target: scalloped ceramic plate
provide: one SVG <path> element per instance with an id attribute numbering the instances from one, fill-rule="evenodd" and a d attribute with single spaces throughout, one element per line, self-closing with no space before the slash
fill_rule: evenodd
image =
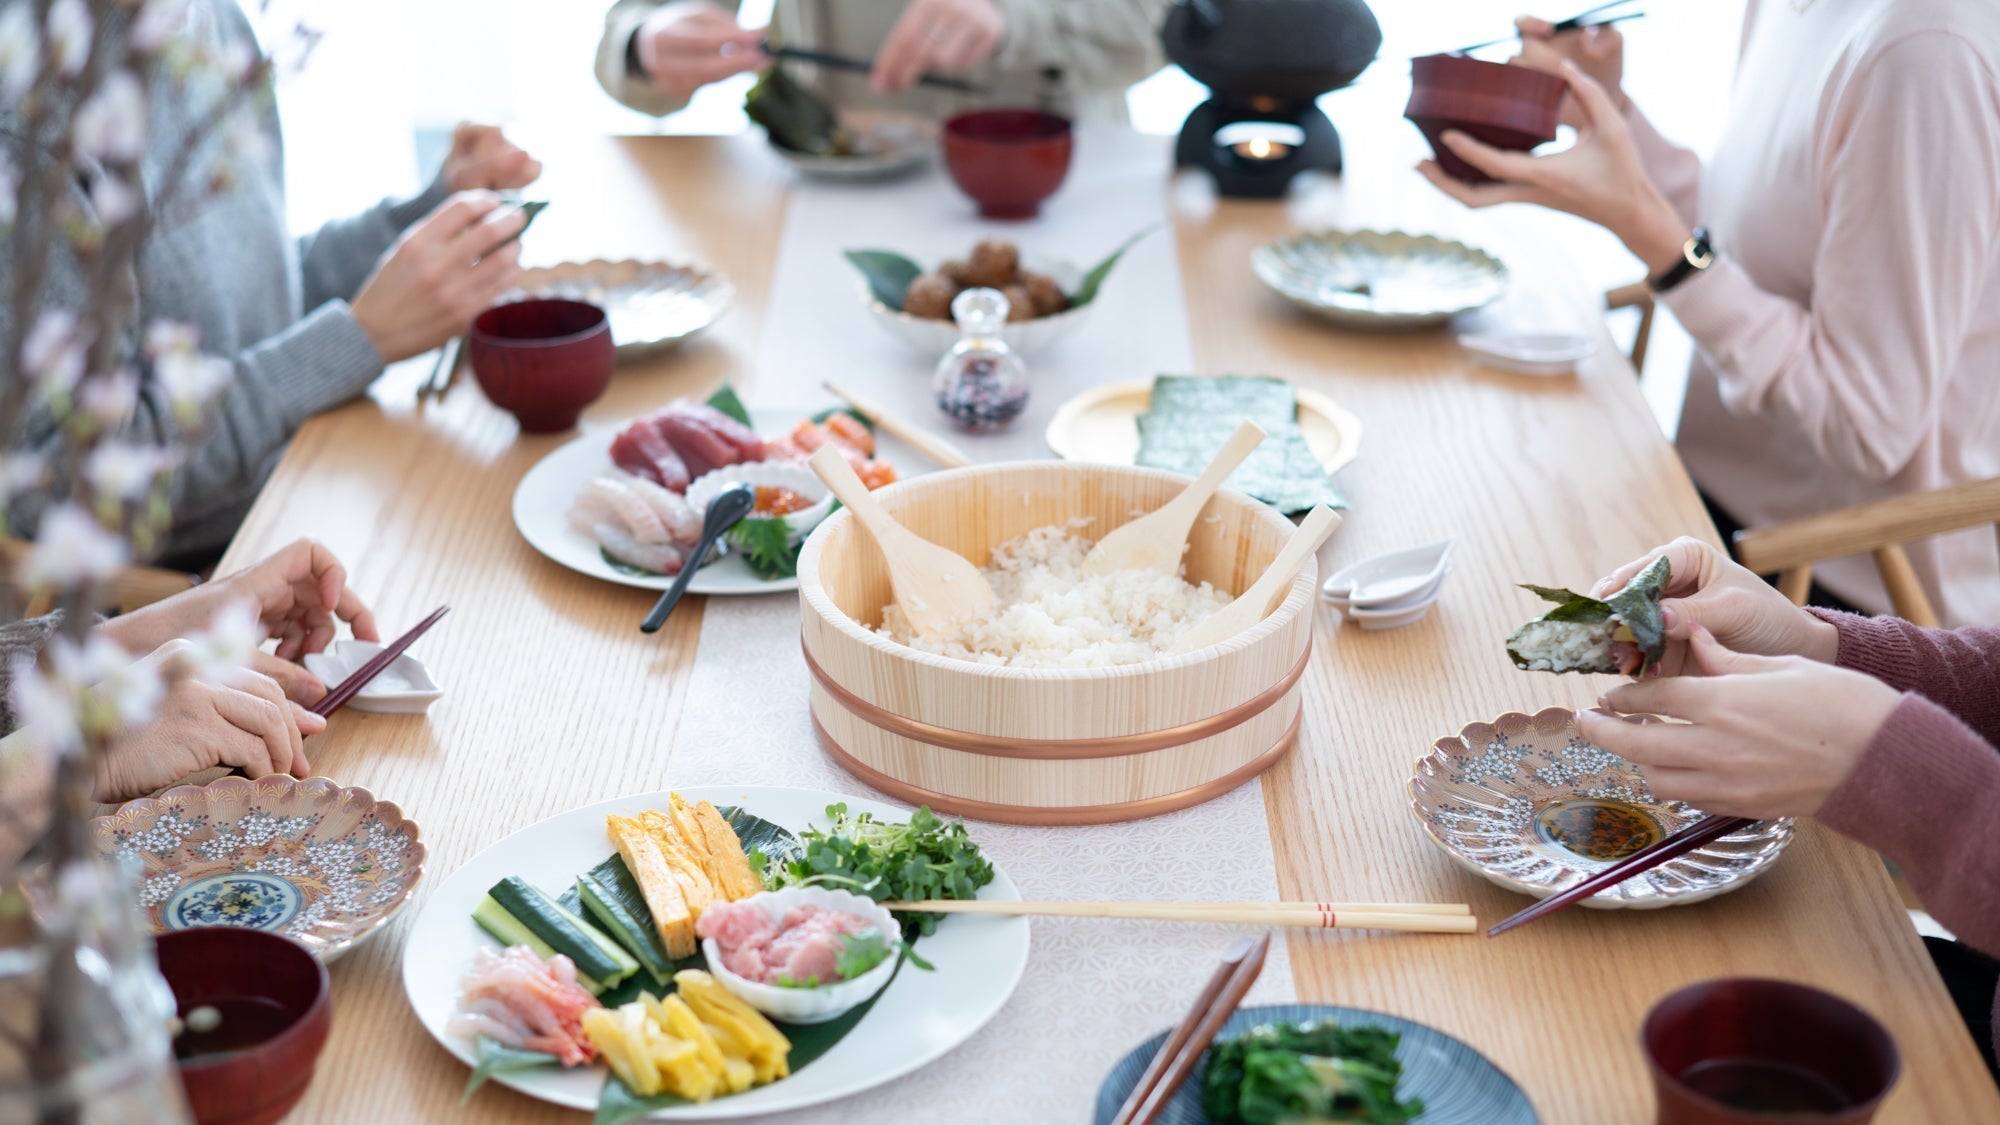
<path id="1" fill-rule="evenodd" d="M 618 361 L 623 362 L 663 350 L 704 330 L 720 318 L 734 299 L 733 285 L 723 275 L 706 267 L 651 261 L 597 259 L 585 262 L 570 262 L 524 271 L 518 286 L 500 299 L 500 303 L 531 298 L 558 297 L 588 302 L 606 309 Z"/>
<path id="2" fill-rule="evenodd" d="M 226 776 L 205 786 L 179 785 L 155 797 L 136 799 L 89 824 L 101 854 L 134 860 L 139 864 L 140 903 L 155 934 L 216 924 L 262 929 L 292 937 L 329 962 L 380 929 L 402 908 L 421 875 L 426 852 L 417 827 L 394 803 L 378 800 L 367 790 L 316 777 L 300 780 L 276 774 L 255 780 Z"/>
<path id="3" fill-rule="evenodd" d="M 1570 710 L 1554 708 L 1531 715 L 1510 712 L 1491 722 L 1469 724 L 1457 735 L 1437 740 L 1430 754 L 1418 760 L 1409 786 L 1411 810 L 1430 838 L 1454 860 L 1501 886 L 1540 898 L 1565 889 L 1641 847 L 1706 817 L 1691 805 L 1654 798 L 1641 772 L 1630 763 L 1581 739 Z M 1761 821 L 1582 900 L 1586 907 L 1647 909 L 1697 902 L 1739 888 L 1767 869 L 1794 837 L 1793 818 Z"/>
<path id="4" fill-rule="evenodd" d="M 1296 234 L 1256 248 L 1251 254 L 1251 267 L 1261 281 L 1296 305 L 1342 325 L 1365 329 L 1398 330 L 1428 327 L 1490 303 L 1504 294 L 1509 280 L 1505 266 L 1490 253 L 1449 239 L 1399 232 L 1329 230 Z"/>

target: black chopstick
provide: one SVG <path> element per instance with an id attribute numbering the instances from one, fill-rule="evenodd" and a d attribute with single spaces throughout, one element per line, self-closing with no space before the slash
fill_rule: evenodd
<path id="1" fill-rule="evenodd" d="M 1254 940 L 1247 939 L 1233 947 L 1195 1005 L 1162 1046 L 1113 1120 L 1113 1125 L 1150 1125 L 1162 1112 L 1255 983 L 1265 962 L 1271 939 L 1268 933 Z"/>
<path id="2" fill-rule="evenodd" d="M 1491 938 L 1547 914 L 1555 912 L 1722 837 L 1743 829 L 1754 823 L 1754 819 L 1711 816 L 1635 853 L 1590 877 L 1509 917 L 1488 930 L 1486 935 Z"/>
<path id="3" fill-rule="evenodd" d="M 777 46 L 766 39 L 759 46 L 769 57 L 807 62 L 860 73 L 871 73 L 874 67 L 873 62 L 848 56 L 799 48 Z M 990 88 L 966 81 L 926 72 L 917 78 L 918 84 L 975 95 L 985 96 L 991 93 Z"/>
<path id="4" fill-rule="evenodd" d="M 329 715 L 347 703 L 370 682 L 402 655 L 405 650 L 448 612 L 449 605 L 440 607 L 419 623 L 352 673 L 310 709 L 313 713 L 323 716 Z"/>
<path id="5" fill-rule="evenodd" d="M 441 397 L 454 381 L 461 359 L 465 338 L 461 336 L 453 338 L 439 349 L 439 355 L 430 375 L 419 388 L 417 396 L 419 400 L 434 397 Z"/>
<path id="6" fill-rule="evenodd" d="M 1645 17 L 1643 11 L 1617 15 L 1596 21 L 1582 22 L 1582 17 L 1612 5 L 1606 4 L 1590 10 L 1553 25 L 1556 35 L 1590 28 L 1606 26 Z M 1452 55 L 1466 54 L 1478 50 L 1504 43 L 1516 41 L 1519 36 L 1507 36 L 1440 53 Z"/>

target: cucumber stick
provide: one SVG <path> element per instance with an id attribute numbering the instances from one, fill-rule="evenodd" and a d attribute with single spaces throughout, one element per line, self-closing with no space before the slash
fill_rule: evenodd
<path id="1" fill-rule="evenodd" d="M 530 931 L 517 919 L 507 912 L 492 896 L 487 895 L 471 914 L 476 923 L 505 946 L 523 945 L 545 960 L 554 955 L 555 950 Z M 584 974 L 578 973 L 578 983 L 594 996 L 604 991 L 605 986 Z"/>
<path id="2" fill-rule="evenodd" d="M 604 932 L 631 954 L 656 983 L 664 986 L 672 973 L 672 966 L 655 931 L 649 924 L 640 922 L 617 896 L 586 873 L 577 880 L 578 898 L 591 919 L 603 927 Z"/>
<path id="3" fill-rule="evenodd" d="M 495 884 L 488 896 L 531 933 L 554 951 L 566 955 L 574 962 L 579 973 L 610 988 L 638 972 L 639 963 L 621 947 L 596 929 L 561 907 L 555 901 L 517 877 L 511 876 Z"/>

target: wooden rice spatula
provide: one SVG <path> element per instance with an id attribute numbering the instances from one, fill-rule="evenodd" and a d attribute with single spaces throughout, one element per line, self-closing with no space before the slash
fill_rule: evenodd
<path id="1" fill-rule="evenodd" d="M 1083 563 L 1084 575 L 1093 576 L 1125 569 L 1151 570 L 1177 575 L 1192 525 L 1206 503 L 1227 477 L 1266 437 L 1264 429 L 1247 419 L 1240 424 L 1200 475 L 1179 494 L 1158 508 L 1113 530 L 1098 541 Z"/>
<path id="2" fill-rule="evenodd" d="M 814 472 L 870 532 L 884 555 L 894 597 L 917 635 L 933 635 L 956 617 L 992 610 L 996 599 L 984 576 L 964 557 L 920 537 L 900 524 L 876 501 L 839 450 L 828 444 L 815 452 L 807 462 Z"/>
<path id="3" fill-rule="evenodd" d="M 1219 643 L 1248 629 L 1266 616 L 1274 599 L 1294 578 L 1304 563 L 1343 521 L 1332 509 L 1320 505 L 1311 511 L 1257 581 L 1230 603 L 1193 626 L 1168 650 L 1170 654 L 1187 653 Z"/>

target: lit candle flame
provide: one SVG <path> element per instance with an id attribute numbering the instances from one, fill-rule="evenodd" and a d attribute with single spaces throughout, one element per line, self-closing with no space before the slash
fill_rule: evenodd
<path id="1" fill-rule="evenodd" d="M 1271 141 L 1261 136 L 1250 140 L 1247 147 L 1247 155 L 1255 159 L 1268 159 L 1273 155 L 1274 147 Z"/>

